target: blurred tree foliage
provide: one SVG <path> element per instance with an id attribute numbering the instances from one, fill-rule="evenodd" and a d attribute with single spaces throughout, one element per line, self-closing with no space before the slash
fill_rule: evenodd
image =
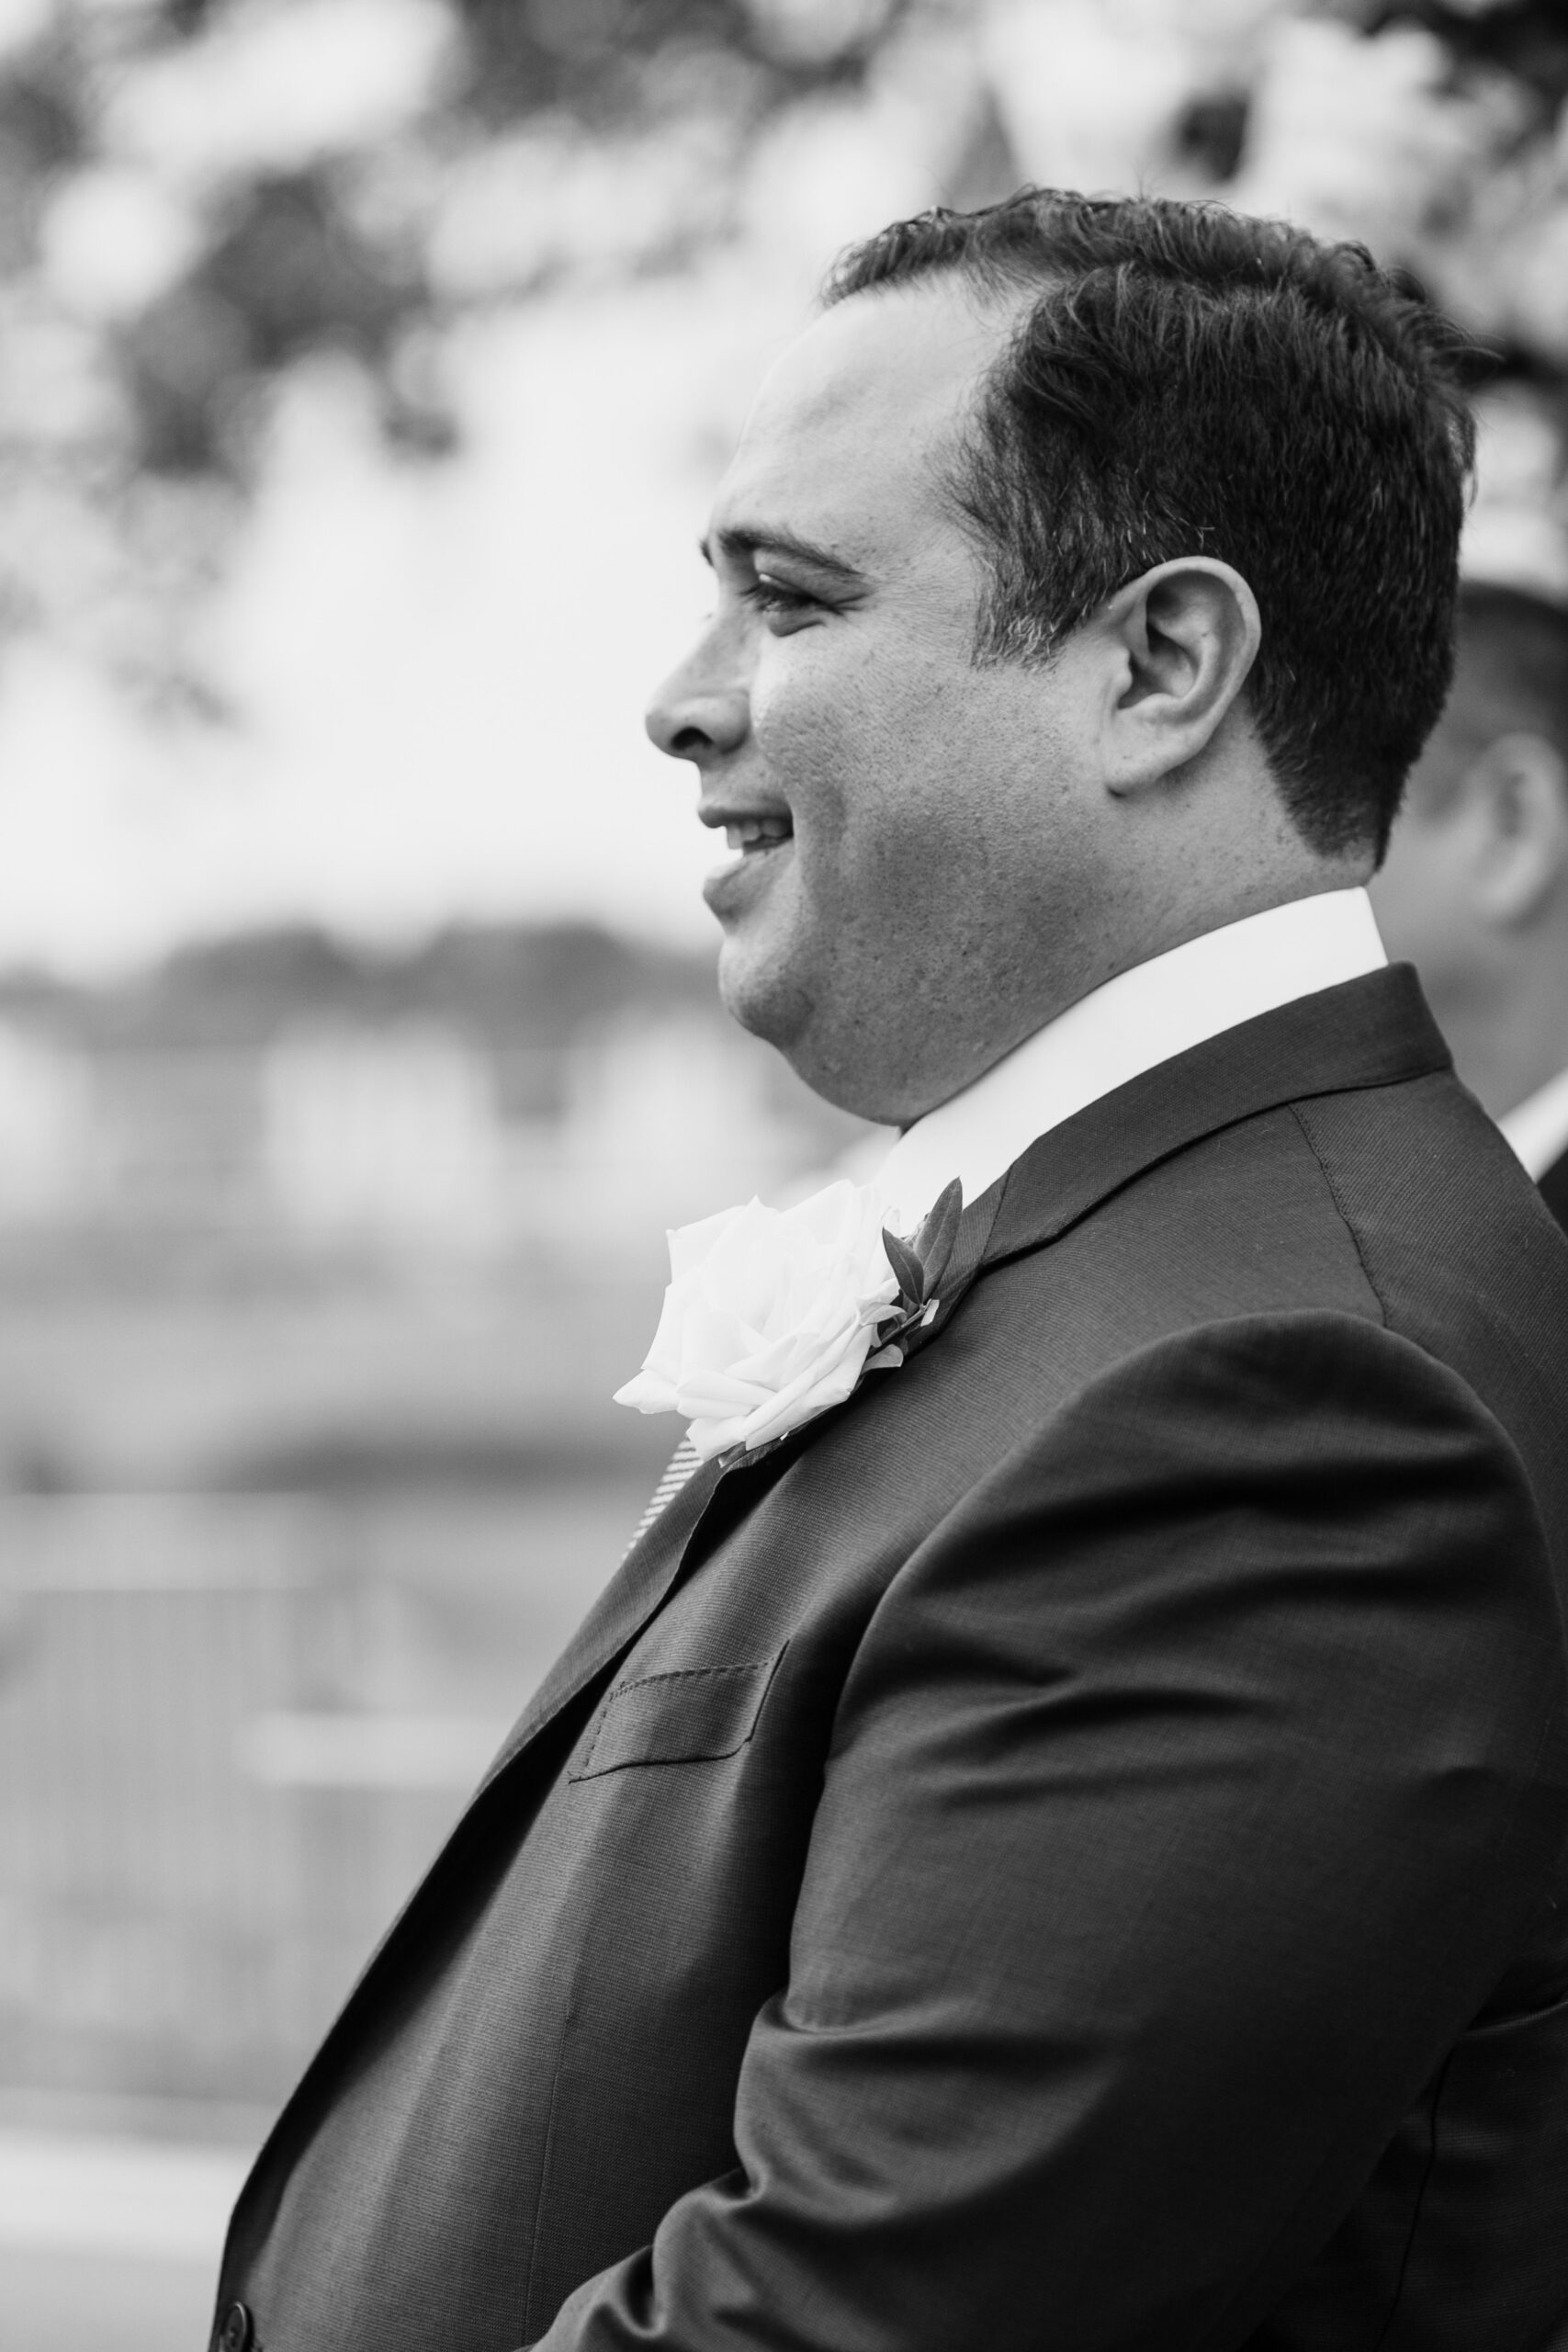
<path id="1" fill-rule="evenodd" d="M 1557 0 L 1497 0 L 1497 5 L 1475 5 L 1472 0 L 1396 0 L 1396 4 L 1369 7 L 1364 18 L 1365 30 L 1375 35 L 1402 23 L 1418 26 L 1443 39 L 1450 47 L 1457 68 L 1477 65 L 1497 69 L 1516 77 L 1540 103 L 1540 120 L 1549 121 L 1568 92 L 1568 14 Z"/>
<path id="2" fill-rule="evenodd" d="M 213 698 L 185 639 L 188 614 L 214 582 L 253 488 L 273 390 L 301 361 L 333 354 L 363 371 L 391 447 L 414 459 L 452 450 L 459 425 L 442 375 L 446 334 L 474 309 L 525 300 L 573 278 L 679 266 L 728 233 L 750 143 L 776 117 L 826 96 L 852 97 L 912 14 L 952 15 L 943 0 L 39 0 L 0 14 L 0 619 L 7 637 L 43 636 L 161 706 L 213 716 Z"/>
<path id="3" fill-rule="evenodd" d="M 449 307 L 422 250 L 441 213 L 439 182 L 459 183 L 483 157 L 539 126 L 543 149 L 581 153 L 591 142 L 626 165 L 623 254 L 631 266 L 684 258 L 694 237 L 723 232 L 728 176 L 759 126 L 782 109 L 827 91 L 853 92 L 911 10 L 913 0 L 473 0 L 442 10 L 425 7 L 432 70 L 400 122 L 325 127 L 296 168 L 281 168 L 254 147 L 175 176 L 195 215 L 189 263 L 167 287 L 108 329 L 104 356 L 127 405 L 128 462 L 170 475 L 243 475 L 250 444 L 237 419 L 246 391 L 314 350 L 348 352 L 378 379 L 389 432 L 415 450 L 446 447 L 453 423 L 412 380 L 408 344 Z M 0 271 L 16 279 L 37 266 L 39 225 L 62 183 L 125 142 L 114 86 L 157 71 L 178 51 L 218 51 L 220 69 L 243 73 L 244 30 L 293 17 L 299 73 L 309 74 L 311 21 L 334 15 L 333 0 L 266 10 L 251 0 L 123 0 L 120 7 L 61 6 L 0 74 Z M 667 228 L 663 253 L 651 253 L 639 217 L 638 166 L 655 141 L 675 151 L 687 141 L 716 177 Z M 550 239 L 533 255 L 521 221 L 508 282 L 485 290 L 525 297 L 570 261 Z M 199 105 L 199 80 L 191 76 L 187 104 Z"/>

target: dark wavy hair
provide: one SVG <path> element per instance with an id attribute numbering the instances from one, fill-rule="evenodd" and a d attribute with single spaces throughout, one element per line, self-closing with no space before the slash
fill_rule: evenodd
<path id="1" fill-rule="evenodd" d="M 980 300 L 1022 301 L 1016 324 L 988 372 L 951 488 L 985 550 L 990 572 L 976 658 L 1040 663 L 1118 589 L 1158 563 L 1195 553 L 1224 560 L 1247 580 L 1261 608 L 1263 640 L 1245 693 L 1288 813 L 1304 840 L 1325 854 L 1371 845 L 1381 857 L 1405 776 L 1440 711 L 1451 678 L 1458 547 L 1475 438 L 1463 388 L 1472 356 L 1452 323 L 1350 244 L 1325 244 L 1284 223 L 1240 216 L 1218 205 L 1030 189 L 977 212 L 934 211 L 891 225 L 842 255 L 825 289 L 829 303 L 942 273 L 965 280 Z"/>

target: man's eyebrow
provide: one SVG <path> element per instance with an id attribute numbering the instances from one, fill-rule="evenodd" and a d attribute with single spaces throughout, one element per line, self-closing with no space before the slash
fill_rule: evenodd
<path id="1" fill-rule="evenodd" d="M 732 559 L 753 558 L 761 551 L 784 555 L 846 584 L 865 585 L 864 574 L 829 549 L 782 528 L 768 527 L 725 526 L 699 541 L 699 549 L 706 562 L 713 563 L 715 547 Z"/>

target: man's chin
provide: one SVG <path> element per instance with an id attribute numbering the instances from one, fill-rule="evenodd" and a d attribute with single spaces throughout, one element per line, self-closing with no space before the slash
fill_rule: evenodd
<path id="1" fill-rule="evenodd" d="M 791 1047 L 810 1027 L 810 997 L 801 979 L 775 958 L 759 956 L 754 945 L 727 931 L 719 954 L 717 970 L 718 991 L 724 1010 L 741 1027 L 790 1057 Z"/>
<path id="2" fill-rule="evenodd" d="M 816 998 L 799 975 L 761 967 L 727 940 L 720 955 L 718 972 L 720 1001 L 736 1023 L 776 1049 L 807 1088 L 836 1108 L 877 1123 L 894 1123 L 896 1114 L 882 1104 L 880 1090 L 854 1046 L 864 1042 L 859 1023 L 850 1023 L 853 1040 L 845 1036 L 842 1024 L 820 1018 Z"/>

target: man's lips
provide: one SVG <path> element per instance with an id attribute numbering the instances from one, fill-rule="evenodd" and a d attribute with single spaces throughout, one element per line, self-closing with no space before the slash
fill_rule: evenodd
<path id="1" fill-rule="evenodd" d="M 726 839 L 729 847 L 748 854 L 774 846 L 779 842 L 793 837 L 793 823 L 788 815 L 769 815 L 739 817 L 725 823 Z"/>
<path id="2" fill-rule="evenodd" d="M 707 829 L 724 831 L 729 847 L 747 855 L 769 848 L 793 836 L 793 817 L 788 808 L 778 805 L 761 806 L 713 801 L 699 806 L 699 820 Z"/>
<path id="3" fill-rule="evenodd" d="M 712 829 L 723 829 L 729 849 L 736 854 L 711 872 L 704 884 L 704 896 L 711 910 L 721 918 L 741 913 L 751 901 L 766 873 L 793 847 L 793 820 L 787 809 L 742 809 L 732 807 L 711 806 L 699 811 L 702 821 Z"/>

